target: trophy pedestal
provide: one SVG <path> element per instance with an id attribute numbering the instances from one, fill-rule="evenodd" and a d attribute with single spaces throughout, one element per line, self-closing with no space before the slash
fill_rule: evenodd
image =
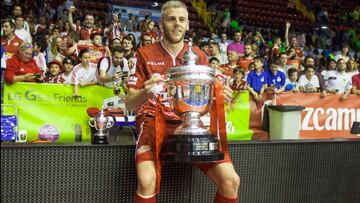
<path id="1" fill-rule="evenodd" d="M 171 162 L 195 163 L 204 162 L 212 162 L 222 160 L 224 159 L 224 153 L 219 150 L 219 140 L 215 138 L 210 135 L 170 135 L 165 141 L 163 145 L 162 153 L 160 154 L 161 160 Z"/>
<path id="2" fill-rule="evenodd" d="M 92 141 L 92 144 L 108 144 L 107 137 L 108 136 L 99 136 L 95 134 Z"/>

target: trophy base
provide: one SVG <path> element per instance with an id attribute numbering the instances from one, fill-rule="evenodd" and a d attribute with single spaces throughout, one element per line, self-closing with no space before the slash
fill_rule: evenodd
<path id="1" fill-rule="evenodd" d="M 105 136 L 97 136 L 95 134 L 91 143 L 94 144 L 108 144 L 107 137 Z"/>
<path id="2" fill-rule="evenodd" d="M 169 162 L 195 163 L 204 162 L 212 162 L 219 161 L 224 159 L 224 153 L 219 150 L 219 140 L 209 135 L 174 135 L 168 137 L 164 142 L 162 151 L 160 155 L 161 160 Z"/>

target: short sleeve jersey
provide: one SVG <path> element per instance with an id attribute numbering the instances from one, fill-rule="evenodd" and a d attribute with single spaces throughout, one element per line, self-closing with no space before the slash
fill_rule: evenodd
<path id="1" fill-rule="evenodd" d="M 85 82 L 97 82 L 97 68 L 96 64 L 90 63 L 88 68 L 84 68 L 81 63 L 80 63 L 73 68 L 72 81 L 71 83 L 77 85 L 80 83 Z"/>
<path id="2" fill-rule="evenodd" d="M 140 89 L 144 87 L 144 82 L 148 80 L 153 74 L 157 73 L 161 75 L 165 75 L 167 70 L 171 67 L 175 66 L 179 66 L 183 64 L 183 55 L 188 51 L 188 45 L 184 42 L 184 46 L 175 58 L 172 57 L 162 44 L 161 42 L 159 42 L 140 48 L 139 48 L 136 54 L 137 62 L 135 74 L 129 77 L 127 85 L 130 88 Z M 137 110 L 138 115 L 145 113 L 152 115 L 154 114 L 154 106 L 156 103 L 154 99 L 150 99 Z M 204 52 L 197 47 L 192 46 L 192 51 L 199 57 L 197 61 L 198 65 L 208 65 L 208 61 Z M 174 113 L 169 111 L 170 112 L 165 112 L 166 119 L 170 120 L 178 117 Z"/>

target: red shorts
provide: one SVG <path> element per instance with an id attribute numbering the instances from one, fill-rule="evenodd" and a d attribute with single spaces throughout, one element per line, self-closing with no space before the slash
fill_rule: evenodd
<path id="1" fill-rule="evenodd" d="M 143 115 L 138 117 L 136 121 L 137 125 L 138 139 L 136 143 L 136 165 L 144 161 L 148 161 L 150 160 L 155 161 L 154 146 L 155 148 L 155 118 L 150 115 Z M 206 174 L 209 169 L 221 163 L 232 163 L 230 158 L 229 153 L 225 153 L 225 159 L 220 161 L 215 162 L 203 163 L 197 163 L 196 166 Z M 169 135 L 173 134 L 175 129 L 180 125 L 180 122 L 166 122 L 166 126 L 165 135 Z"/>

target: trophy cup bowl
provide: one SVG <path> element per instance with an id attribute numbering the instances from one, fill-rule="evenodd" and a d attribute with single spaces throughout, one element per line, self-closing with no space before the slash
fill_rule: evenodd
<path id="1" fill-rule="evenodd" d="M 108 144 L 107 137 L 107 129 L 112 127 L 114 124 L 114 120 L 112 120 L 105 116 L 103 109 L 101 109 L 101 110 L 97 116 L 93 119 L 91 119 L 89 120 L 89 124 L 90 126 L 95 128 L 98 132 L 94 134 L 93 141 L 92 139 L 92 144 Z"/>
<path id="2" fill-rule="evenodd" d="M 168 83 L 168 98 L 171 107 L 176 114 L 182 117 L 182 122 L 180 126 L 176 128 L 173 135 L 170 135 L 165 139 L 161 155 L 161 159 L 165 161 L 182 162 L 208 162 L 222 160 L 224 159 L 224 154 L 219 151 L 219 140 L 210 134 L 209 130 L 205 127 L 199 118 L 209 112 L 213 99 L 213 90 L 216 79 L 214 69 L 203 65 L 196 65 L 195 60 L 197 56 L 192 55 L 191 46 L 189 46 L 189 50 L 185 57 L 185 65 L 181 66 L 172 67 L 167 71 Z"/>

